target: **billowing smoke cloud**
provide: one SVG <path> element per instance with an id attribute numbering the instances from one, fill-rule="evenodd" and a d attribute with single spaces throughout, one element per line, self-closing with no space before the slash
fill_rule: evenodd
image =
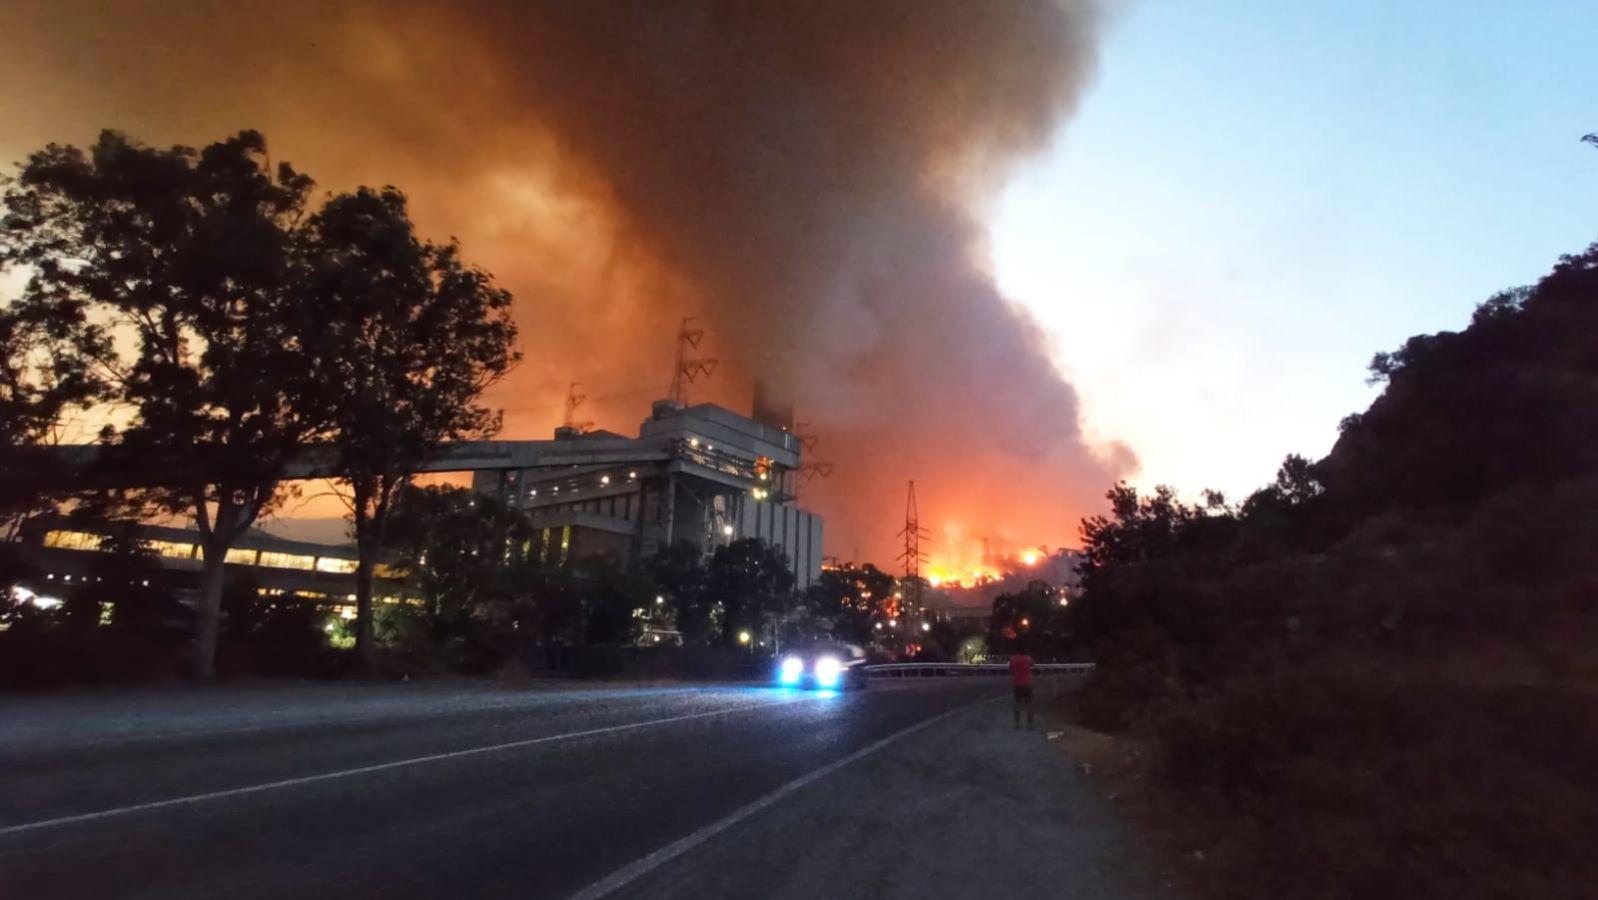
<path id="1" fill-rule="evenodd" d="M 12 4 L 0 17 L 0 152 L 13 159 L 46 140 L 86 142 L 99 127 L 120 127 L 152 143 L 201 143 L 243 126 L 263 129 L 274 149 L 331 188 L 389 182 L 407 189 L 424 230 L 459 236 L 468 253 L 517 293 L 528 363 L 492 398 L 507 409 L 507 437 L 539 437 L 558 420 L 566 381 L 582 381 L 593 400 L 582 412 L 607 427 L 630 431 L 668 379 L 678 317 L 699 316 L 725 369 L 694 396 L 746 408 L 753 376 L 781 387 L 821 438 L 818 454 L 838 464 L 832 478 L 807 485 L 806 503 L 829 515 L 829 553 L 891 558 L 907 479 L 916 478 L 923 520 L 941 538 L 1060 544 L 1128 460 L 1123 449 L 1101 459 L 1082 441 L 1075 393 L 1051 365 L 1041 333 L 995 291 L 974 209 L 1018 162 L 1048 144 L 1068 114 L 1092 62 L 1093 11 L 1077 2 L 590 2 L 152 3 L 79 1 Z"/>

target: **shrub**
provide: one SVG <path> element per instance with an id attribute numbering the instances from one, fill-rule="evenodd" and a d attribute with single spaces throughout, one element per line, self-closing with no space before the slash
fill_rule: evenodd
<path id="1" fill-rule="evenodd" d="M 1450 686 L 1373 671 L 1354 673 L 1307 671 L 1280 678 L 1249 681 L 1165 716 L 1158 727 L 1164 774 L 1192 815 L 1192 840 L 1204 842 L 1214 860 L 1209 879 L 1220 896 L 1465 898 L 1590 896 L 1598 871 L 1589 839 L 1598 827 L 1598 784 L 1589 762 L 1598 749 L 1598 702 L 1587 692 L 1540 688 L 1491 689 Z"/>

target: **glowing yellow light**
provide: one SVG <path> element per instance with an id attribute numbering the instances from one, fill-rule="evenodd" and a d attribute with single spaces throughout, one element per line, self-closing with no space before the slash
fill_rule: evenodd
<path id="1" fill-rule="evenodd" d="M 1037 551 L 1033 550 L 1028 550 L 1022 553 L 1022 562 L 1027 566 L 1032 566 L 1036 564 L 1040 557 Z"/>
<path id="2" fill-rule="evenodd" d="M 931 587 L 937 588 L 942 584 L 943 578 L 935 573 L 928 576 L 928 582 Z"/>
<path id="3" fill-rule="evenodd" d="M 751 639 L 750 633 L 746 630 L 738 632 L 738 640 L 740 644 L 747 645 Z"/>

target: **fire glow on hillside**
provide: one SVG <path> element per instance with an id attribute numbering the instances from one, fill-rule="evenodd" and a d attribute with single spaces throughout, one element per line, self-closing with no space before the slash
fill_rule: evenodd
<path id="1" fill-rule="evenodd" d="M 923 571 L 929 585 L 935 588 L 960 588 L 975 587 L 1000 581 L 1008 577 L 1034 570 L 1051 555 L 1047 547 L 1027 547 L 1016 552 L 983 558 L 979 546 L 975 548 L 978 562 L 962 562 L 970 557 L 957 553 L 945 553 L 935 552 Z"/>

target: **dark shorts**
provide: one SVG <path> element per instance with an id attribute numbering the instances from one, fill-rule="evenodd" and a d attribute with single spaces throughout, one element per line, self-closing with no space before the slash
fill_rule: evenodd
<path id="1" fill-rule="evenodd" d="M 1031 701 L 1033 696 L 1033 690 L 1031 685 L 1013 685 L 1014 697 L 1016 701 Z"/>

